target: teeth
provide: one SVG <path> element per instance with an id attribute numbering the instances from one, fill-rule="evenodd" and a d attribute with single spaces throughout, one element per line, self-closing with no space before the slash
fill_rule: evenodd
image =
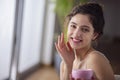
<path id="1" fill-rule="evenodd" d="M 74 42 L 80 42 L 82 40 L 77 39 L 73 39 Z"/>
<path id="2" fill-rule="evenodd" d="M 81 40 L 75 39 L 72 40 L 76 41 L 80 41 Z"/>

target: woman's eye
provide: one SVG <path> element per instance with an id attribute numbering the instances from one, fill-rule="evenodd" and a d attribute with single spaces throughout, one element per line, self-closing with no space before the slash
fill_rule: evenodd
<path id="1" fill-rule="evenodd" d="M 89 29 L 83 28 L 82 27 L 82 31 L 85 32 L 89 32 Z"/>
<path id="2" fill-rule="evenodd" d="M 76 26 L 75 25 L 71 25 L 72 28 L 76 28 Z"/>

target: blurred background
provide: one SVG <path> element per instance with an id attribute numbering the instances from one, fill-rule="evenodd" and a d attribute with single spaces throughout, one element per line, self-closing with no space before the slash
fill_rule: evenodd
<path id="1" fill-rule="evenodd" d="M 120 0 L 108 0 L 110 1 L 104 0 L 0 0 L 0 80 L 59 80 L 59 72 L 60 62 L 61 60 L 54 46 L 54 42 L 56 41 L 56 37 L 62 32 L 66 32 L 66 30 L 63 25 L 65 16 L 69 13 L 72 7 L 80 3 L 90 2 L 94 2 L 101 3 L 103 6 L 104 13 L 105 19 L 105 25 L 104 34 L 101 39 L 100 39 L 96 48 L 97 49 L 104 53 L 106 56 L 110 61 L 115 74 L 120 74 L 120 63 L 119 65 L 120 57 L 120 5 Z"/>

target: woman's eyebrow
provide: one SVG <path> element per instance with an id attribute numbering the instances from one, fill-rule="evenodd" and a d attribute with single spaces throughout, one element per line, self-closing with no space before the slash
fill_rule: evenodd
<path id="1" fill-rule="evenodd" d="M 72 24 L 77 25 L 77 23 L 73 22 L 71 22 Z"/>
<path id="2" fill-rule="evenodd" d="M 81 25 L 81 27 L 85 27 L 89 29 L 90 27 L 87 25 Z M 77 23 L 73 22 L 69 22 L 72 24 L 77 25 Z"/>
<path id="3" fill-rule="evenodd" d="M 85 25 L 81 25 L 81 27 L 91 28 L 89 26 Z"/>

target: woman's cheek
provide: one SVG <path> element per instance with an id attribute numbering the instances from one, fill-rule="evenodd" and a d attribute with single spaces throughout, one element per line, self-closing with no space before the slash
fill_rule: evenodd
<path id="1" fill-rule="evenodd" d="M 70 36 L 70 32 L 68 30 L 67 35 L 68 40 Z"/>

